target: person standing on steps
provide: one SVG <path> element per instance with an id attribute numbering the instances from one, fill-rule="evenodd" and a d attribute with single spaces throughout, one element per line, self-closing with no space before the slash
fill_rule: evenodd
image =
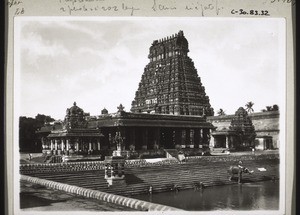
<path id="1" fill-rule="evenodd" d="M 150 196 L 152 194 L 153 190 L 153 186 L 151 184 L 149 187 L 149 191 L 148 189 Z"/>

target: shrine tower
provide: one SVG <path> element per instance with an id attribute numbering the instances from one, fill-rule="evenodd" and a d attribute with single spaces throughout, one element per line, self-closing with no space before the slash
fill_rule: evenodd
<path id="1" fill-rule="evenodd" d="M 148 56 L 150 61 L 146 66 L 134 98 L 132 104 L 131 111 L 137 113 L 154 113 L 161 114 L 184 115 L 203 115 L 212 116 L 214 113 L 209 101 L 209 97 L 205 94 L 205 89 L 203 85 L 192 60 L 188 55 L 189 49 L 187 40 L 184 35 L 183 31 L 179 31 L 177 34 L 158 40 L 154 40 L 150 48 L 150 52 Z"/>

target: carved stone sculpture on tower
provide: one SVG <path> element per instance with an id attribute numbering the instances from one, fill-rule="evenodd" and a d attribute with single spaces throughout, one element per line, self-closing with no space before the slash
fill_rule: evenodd
<path id="1" fill-rule="evenodd" d="M 183 31 L 179 31 L 175 36 L 168 37 L 160 40 L 156 40 L 152 43 L 148 57 L 150 61 L 146 66 L 134 98 L 131 109 L 132 112 L 157 113 L 162 114 L 185 115 L 205 115 L 210 116 L 214 114 L 204 87 L 202 84 L 199 76 L 192 60 L 188 55 L 189 49 L 187 40 L 184 35 Z"/>

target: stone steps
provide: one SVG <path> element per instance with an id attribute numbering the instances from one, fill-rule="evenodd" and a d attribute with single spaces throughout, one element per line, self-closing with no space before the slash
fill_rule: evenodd
<path id="1" fill-rule="evenodd" d="M 136 168 L 129 168 L 125 169 L 126 181 L 127 185 L 118 187 L 119 186 L 108 188 L 108 184 L 104 178 L 104 170 L 72 172 L 62 173 L 64 172 L 48 173 L 37 173 L 33 175 L 37 177 L 86 188 L 98 190 L 110 193 L 125 195 L 133 195 L 148 192 L 149 186 L 153 185 L 153 192 L 169 191 L 172 185 L 173 184 L 177 184 L 180 189 L 186 189 L 193 188 L 195 182 L 203 182 L 205 186 L 223 185 L 236 183 L 236 181 L 228 181 L 229 177 L 227 171 L 228 167 L 235 163 L 213 162 L 215 163 L 203 162 L 195 162 L 193 163 L 187 163 L 175 164 L 168 166 L 167 165 Z M 243 165 L 256 171 L 251 175 L 243 174 L 243 180 L 248 182 L 265 180 L 274 177 L 278 178 L 279 176 L 278 166 L 275 161 L 263 160 L 258 161 L 245 161 Z M 256 167 L 264 167 L 268 170 L 264 172 L 258 171 Z"/>

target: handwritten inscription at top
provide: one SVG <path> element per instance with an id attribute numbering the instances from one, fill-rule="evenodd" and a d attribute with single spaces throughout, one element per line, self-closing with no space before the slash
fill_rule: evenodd
<path id="1" fill-rule="evenodd" d="M 60 4 L 60 11 L 69 15 L 77 15 L 86 12 L 112 13 L 127 12 L 132 16 L 136 15 L 136 11 L 143 11 L 141 10 L 149 11 L 149 8 L 152 12 L 157 13 L 170 12 L 178 10 L 183 11 L 193 12 L 194 14 L 198 14 L 202 16 L 213 15 L 219 15 L 224 8 L 220 6 L 218 0 L 201 0 L 189 2 L 185 4 L 181 2 L 178 6 L 175 1 L 152 0 L 152 4 L 143 5 L 141 8 L 137 2 L 126 3 L 121 1 L 112 3 L 111 1 L 107 0 L 58 0 Z"/>
<path id="2" fill-rule="evenodd" d="M 153 0 L 153 4 L 151 8 L 152 10 L 156 12 L 157 11 L 164 11 L 171 10 L 175 10 L 177 9 L 176 5 L 173 5 L 169 3 L 169 4 L 164 3 L 164 4 L 159 2 L 158 4 L 157 0 Z"/>
<path id="3" fill-rule="evenodd" d="M 8 7 L 10 7 L 10 8 L 14 6 L 17 6 L 23 3 L 22 1 L 18 0 L 9 0 L 7 3 Z"/>
<path id="4" fill-rule="evenodd" d="M 196 15 L 198 14 L 202 16 L 217 16 L 225 12 L 223 11 L 230 13 L 230 10 L 225 10 L 221 3 L 226 0 L 191 0 L 186 2 L 178 0 L 171 0 L 167 1 L 161 0 L 148 0 L 147 4 L 143 4 L 142 2 L 134 1 L 128 1 L 122 0 L 118 1 L 102 0 L 57 0 L 59 10 L 67 15 L 80 15 L 84 13 L 97 12 L 100 14 L 108 13 L 113 14 L 121 13 L 123 14 L 127 12 L 129 16 L 140 15 L 135 13 L 139 12 L 143 12 L 143 10 L 148 12 L 151 11 L 160 15 L 165 12 L 185 11 L 187 15 L 191 14 Z M 24 0 L 8 0 L 7 5 L 14 14 L 15 15 L 21 15 L 25 13 Z M 273 4 L 295 4 L 297 0 L 265 0 L 264 7 L 266 3 Z"/>
<path id="5" fill-rule="evenodd" d="M 291 4 L 291 2 L 294 6 L 296 4 L 296 0 L 270 0 L 270 3 L 284 3 Z"/>
<path id="6" fill-rule="evenodd" d="M 214 15 L 219 15 L 220 11 L 224 9 L 224 7 L 221 7 L 218 2 L 218 0 L 213 1 L 209 2 L 203 2 L 205 3 L 199 2 L 192 2 L 191 4 L 187 4 L 185 7 L 185 10 L 192 11 L 198 11 L 200 12 L 202 16 L 206 16 L 206 13 L 212 13 Z"/>
<path id="7" fill-rule="evenodd" d="M 110 2 L 109 1 L 101 0 L 58 0 L 61 4 L 60 11 L 66 13 L 70 15 L 76 14 L 84 12 L 99 12 L 101 13 L 106 12 L 110 12 L 115 13 L 123 11 L 129 12 L 129 15 L 133 16 L 135 11 L 137 11 L 141 9 L 138 7 L 121 2 L 118 4 L 109 4 Z"/>
<path id="8" fill-rule="evenodd" d="M 19 0 L 9 0 L 7 3 L 7 5 L 10 9 L 11 10 L 13 11 L 14 16 L 21 15 L 25 14 L 25 10 L 23 6 L 21 5 L 23 5 L 23 1 Z"/>
<path id="9" fill-rule="evenodd" d="M 170 11 L 179 9 L 181 10 L 198 12 L 201 14 L 199 15 L 205 16 L 206 14 L 207 13 L 212 12 L 213 15 L 219 15 L 220 11 L 224 9 L 224 8 L 219 6 L 218 4 L 218 0 L 204 1 L 199 1 L 191 2 L 187 4 L 182 8 L 174 4 L 168 3 L 170 4 L 165 3 L 165 1 L 160 0 L 153 0 L 153 4 L 151 9 L 156 12 L 159 11 Z"/>

